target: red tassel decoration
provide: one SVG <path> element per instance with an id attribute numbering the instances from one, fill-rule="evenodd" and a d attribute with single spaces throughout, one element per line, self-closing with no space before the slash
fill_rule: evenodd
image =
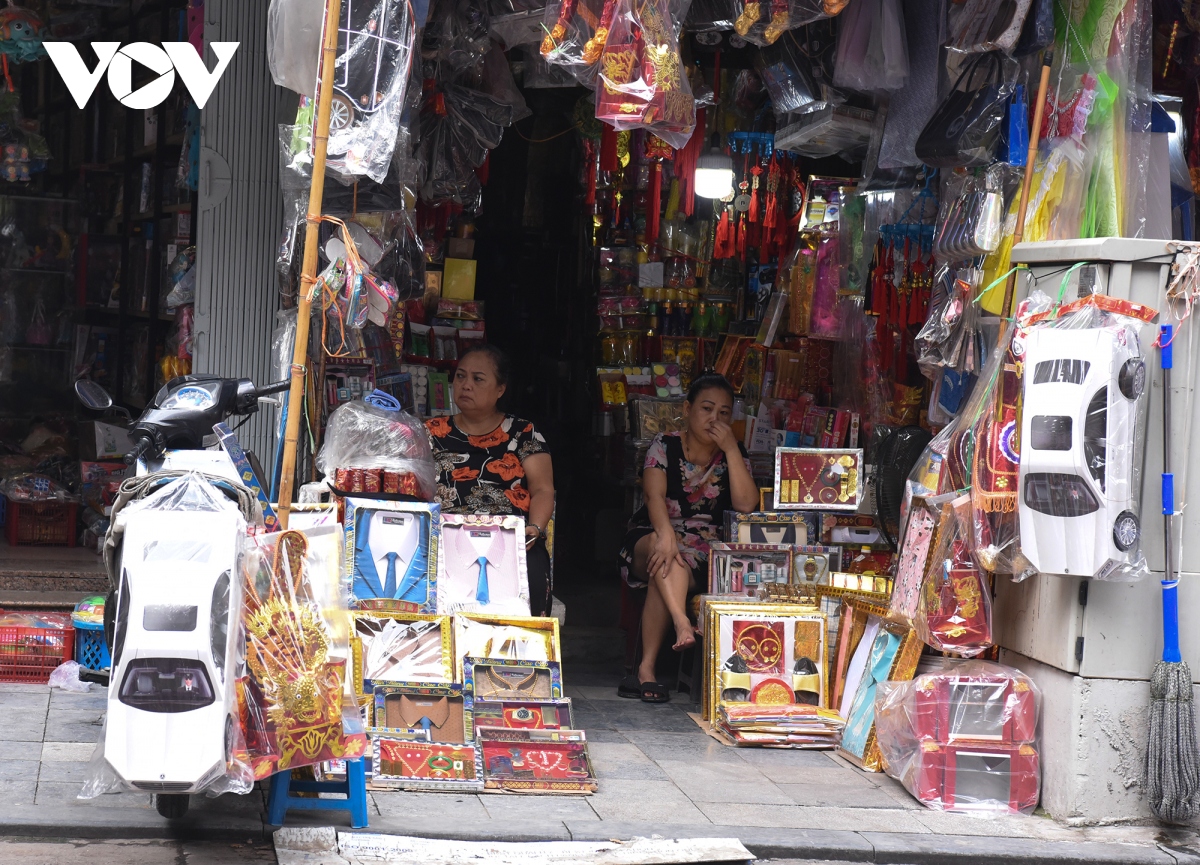
<path id="1" fill-rule="evenodd" d="M 758 196 L 759 178 L 762 173 L 762 169 L 759 165 L 755 165 L 751 170 L 753 178 L 751 183 L 752 189 L 748 215 L 748 222 L 753 223 L 758 223 L 758 212 L 759 200 Z"/>
<path id="2" fill-rule="evenodd" d="M 590 206 L 594 206 L 596 199 L 597 147 L 596 142 L 590 139 L 584 139 L 584 156 L 583 160 L 585 175 L 585 203 Z"/>
<path id="3" fill-rule="evenodd" d="M 599 165 L 600 171 L 609 172 L 615 172 L 618 168 L 618 156 L 617 152 L 618 134 L 616 129 L 606 124 L 603 127 L 600 146 Z"/>
<path id="4" fill-rule="evenodd" d="M 648 251 L 656 248 L 658 243 L 661 200 L 662 166 L 660 160 L 652 160 L 650 164 L 649 180 L 645 208 L 645 243 Z"/>
<path id="5" fill-rule="evenodd" d="M 716 229 L 713 258 L 719 260 L 733 257 L 733 244 L 732 240 L 733 228 L 730 218 L 729 208 L 724 208 Z"/>
<path id="6" fill-rule="evenodd" d="M 695 207 L 694 175 L 698 159 L 704 145 L 706 124 L 705 109 L 699 108 L 696 114 L 696 127 L 686 146 L 675 153 L 674 172 L 680 184 L 680 211 L 686 216 L 693 216 Z"/>
<path id="7" fill-rule="evenodd" d="M 746 220 L 745 213 L 739 216 L 736 245 L 736 255 L 745 263 L 747 250 L 746 241 Z"/>

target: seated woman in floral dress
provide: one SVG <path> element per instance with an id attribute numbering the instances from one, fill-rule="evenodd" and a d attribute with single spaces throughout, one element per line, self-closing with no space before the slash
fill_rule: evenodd
<path id="1" fill-rule="evenodd" d="M 646 456 L 642 476 L 645 505 L 634 514 L 620 554 L 623 576 L 630 586 L 649 588 L 641 624 L 642 655 L 636 678 L 627 677 L 617 692 L 622 696 L 658 703 L 669 701 L 668 689 L 656 682 L 655 668 L 658 653 L 670 624 L 675 630 L 674 650 L 681 651 L 695 643 L 695 632 L 686 612 L 687 595 L 706 588 L 710 543 L 718 539 L 726 511 L 752 512 L 758 503 L 758 493 L 745 453 L 731 430 L 734 391 L 724 376 L 709 374 L 698 377 L 690 387 L 684 406 L 686 425 L 681 433 L 660 434 L 652 441 Z"/>

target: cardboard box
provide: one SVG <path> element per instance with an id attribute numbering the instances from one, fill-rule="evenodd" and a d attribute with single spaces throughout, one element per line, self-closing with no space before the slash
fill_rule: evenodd
<path id="1" fill-rule="evenodd" d="M 125 428 L 101 421 L 87 421 L 80 424 L 79 431 L 79 447 L 81 459 L 87 461 L 101 461 L 115 458 L 119 459 L 134 448 L 134 441 Z"/>
<path id="2" fill-rule="evenodd" d="M 475 239 L 449 238 L 447 242 L 447 257 L 455 259 L 474 259 L 474 253 Z"/>
<path id="3" fill-rule="evenodd" d="M 466 300 L 473 300 L 475 296 L 477 262 L 472 260 L 445 258 L 442 287 L 442 296 L 446 298 Z"/>

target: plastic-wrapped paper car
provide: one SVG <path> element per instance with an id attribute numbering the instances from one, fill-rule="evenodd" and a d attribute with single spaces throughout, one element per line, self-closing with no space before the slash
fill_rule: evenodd
<path id="1" fill-rule="evenodd" d="M 877 739 L 888 775 L 900 781 L 913 796 L 933 810 L 1031 814 L 1038 802 L 1040 781 L 1038 736 L 1041 696 L 1033 681 L 1016 669 L 989 662 L 971 661 L 959 663 L 941 672 L 925 674 L 906 682 L 882 682 L 877 686 L 875 710 Z"/>
<path id="2" fill-rule="evenodd" d="M 1155 309 L 1094 293 L 1061 308 L 1056 317 L 1034 317 L 1024 343 L 1019 510 L 1022 551 L 1035 568 L 1043 573 L 1079 575 L 1110 580 L 1136 580 L 1148 571 L 1140 546 L 1140 472 L 1148 403 L 1146 354 L 1150 346 Z"/>
<path id="3" fill-rule="evenodd" d="M 419 491 L 425 500 L 431 500 L 436 490 L 436 471 L 428 435 L 422 422 L 406 412 L 382 409 L 358 399 L 338 407 L 331 415 L 327 426 L 325 439 L 317 455 L 316 464 L 319 471 L 331 479 L 338 468 L 375 469 L 412 475 L 417 479 Z"/>
<path id="4" fill-rule="evenodd" d="M 105 728 L 80 796 L 86 799 L 121 788 L 163 794 L 250 792 L 254 779 L 243 749 L 234 688 L 243 662 L 244 632 L 241 626 L 241 572 L 238 562 L 247 524 L 239 508 L 194 472 L 166 485 L 153 494 L 125 508 L 122 515 L 125 524 Z"/>

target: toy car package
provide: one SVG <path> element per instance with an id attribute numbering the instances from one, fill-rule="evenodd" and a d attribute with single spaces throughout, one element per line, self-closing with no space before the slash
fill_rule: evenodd
<path id="1" fill-rule="evenodd" d="M 1028 320 L 1019 348 L 1024 369 L 1020 426 L 1019 514 L 1022 552 L 1036 570 L 1046 573 L 1123 581 L 1138 580 L 1149 571 L 1141 550 L 1140 495 L 1148 407 L 1147 383 L 1157 310 L 1125 300 L 1093 294 Z"/>

